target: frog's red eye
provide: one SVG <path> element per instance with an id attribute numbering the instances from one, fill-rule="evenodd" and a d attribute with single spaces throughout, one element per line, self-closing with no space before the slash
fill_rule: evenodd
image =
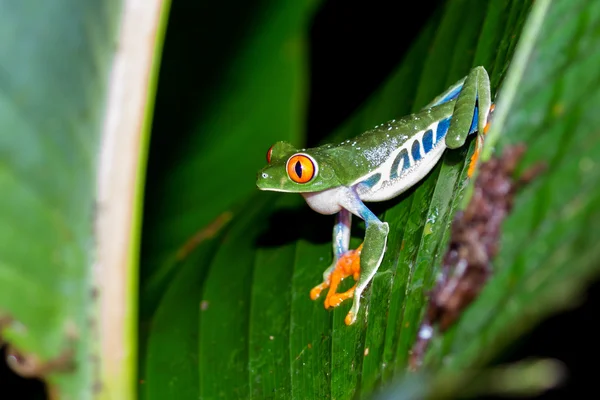
<path id="1" fill-rule="evenodd" d="M 297 183 L 306 183 L 310 181 L 316 174 L 316 165 L 313 159 L 309 156 L 301 153 L 291 156 L 287 163 L 287 173 L 291 180 Z"/>
<path id="2" fill-rule="evenodd" d="M 272 154 L 274 145 L 272 146 L 271 146 L 267 152 L 266 157 L 267 163 L 270 164 L 271 162 Z"/>

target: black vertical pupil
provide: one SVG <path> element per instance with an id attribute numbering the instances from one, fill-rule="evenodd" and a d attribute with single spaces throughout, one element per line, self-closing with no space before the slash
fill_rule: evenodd
<path id="1" fill-rule="evenodd" d="M 303 170 L 302 165 L 300 161 L 297 161 L 294 167 L 294 169 L 299 178 L 301 178 Z"/>

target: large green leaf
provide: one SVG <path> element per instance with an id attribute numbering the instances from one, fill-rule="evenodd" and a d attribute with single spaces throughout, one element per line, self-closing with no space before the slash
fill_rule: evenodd
<path id="1" fill-rule="evenodd" d="M 168 155 L 168 169 L 159 173 L 146 217 L 149 222 L 145 272 L 149 277 L 145 305 L 151 317 L 143 376 L 146 398 L 337 398 L 368 397 L 376 388 L 404 372 L 411 347 L 448 238 L 451 218 L 466 184 L 465 160 L 473 147 L 448 152 L 438 166 L 419 185 L 393 201 L 372 207 L 391 225 L 387 252 L 379 271 L 363 298 L 363 309 L 356 324 L 347 328 L 343 322 L 349 303 L 329 313 L 319 301 L 312 303 L 307 295 L 331 260 L 330 235 L 333 219 L 312 213 L 298 196 L 257 193 L 244 203 L 239 201 L 250 187 L 245 172 L 254 143 L 268 137 L 267 145 L 256 146 L 256 160 L 275 138 L 271 128 L 256 136 L 265 120 L 249 120 L 228 130 L 234 108 L 253 101 L 261 114 L 264 107 L 289 107 L 285 116 L 269 122 L 275 126 L 294 125 L 292 138 L 300 135 L 302 98 L 288 85 L 288 103 L 253 88 L 245 79 L 267 80 L 263 73 L 250 77 L 244 71 L 270 70 L 273 63 L 278 65 L 281 42 L 267 39 L 268 35 L 304 37 L 309 8 L 286 9 L 298 23 L 287 31 L 274 22 L 260 24 L 261 29 L 239 28 L 246 35 L 219 62 L 227 65 L 226 74 L 210 87 L 202 74 L 203 98 L 209 96 L 215 101 L 185 127 L 194 126 L 198 137 L 183 136 L 185 142 Z M 598 232 L 594 164 L 599 144 L 591 139 L 589 127 L 598 122 L 593 111 L 600 99 L 588 92 L 599 84 L 595 68 L 598 6 L 586 1 L 488 1 L 450 1 L 424 28 L 397 69 L 364 106 L 335 132 L 331 140 L 354 136 L 376 124 L 420 108 L 475 65 L 483 65 L 489 70 L 494 93 L 500 90 L 497 115 L 502 144 L 525 141 L 529 146 L 524 165 L 541 160 L 552 161 L 550 169 L 519 195 L 514 213 L 506 224 L 495 277 L 455 328 L 434 340 L 425 364 L 431 371 L 481 365 L 509 339 L 566 300 L 592 269 Z M 510 63 L 521 31 L 533 6 L 534 19 L 514 66 Z M 285 16 L 283 5 L 257 8 L 249 19 L 268 15 Z M 267 78 L 284 86 L 293 78 L 281 72 Z M 407 386 L 431 387 L 418 375 Z M 263 59 L 243 57 L 252 52 L 271 55 Z M 360 242 L 360 229 L 355 229 L 353 243 Z M 233 222 L 223 230 L 223 223 L 233 216 Z M 302 66 L 304 52 L 294 60 Z M 505 88 L 499 89 L 505 76 L 509 77 Z M 543 30 L 532 29 L 544 20 Z M 219 171 L 216 181 L 207 175 Z M 555 302 L 546 301 L 550 292 Z"/>
<path id="2" fill-rule="evenodd" d="M 100 134 L 103 122 L 107 86 L 120 12 L 120 1 L 97 2 L 64 0 L 59 2 L 0 1 L 0 172 L 0 316 L 2 337 L 30 360 L 37 360 L 37 375 L 41 375 L 65 398 L 77 399 L 90 398 L 93 388 L 92 365 L 89 361 L 91 350 L 92 280 L 94 203 Z"/>

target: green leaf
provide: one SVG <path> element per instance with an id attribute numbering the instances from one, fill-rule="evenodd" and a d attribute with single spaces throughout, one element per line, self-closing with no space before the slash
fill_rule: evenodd
<path id="1" fill-rule="evenodd" d="M 64 0 L 59 2 L 0 1 L 0 65 L 0 221 L 0 316 L 2 337 L 29 360 L 37 364 L 30 373 L 46 378 L 52 389 L 63 398 L 82 399 L 91 397 L 93 383 L 92 364 L 88 361 L 92 350 L 90 317 L 93 304 L 92 284 L 94 203 L 99 143 L 104 114 L 104 106 L 120 11 L 120 1 L 101 2 Z"/>
<path id="2" fill-rule="evenodd" d="M 465 162 L 474 144 L 446 153 L 441 163 L 419 184 L 396 199 L 372 208 L 390 224 L 387 253 L 363 300 L 363 308 L 355 325 L 348 327 L 342 322 L 351 304 L 344 304 L 332 312 L 323 309 L 322 301 L 311 302 L 308 294 L 330 262 L 332 218 L 316 215 L 305 206 L 299 196 L 258 193 L 241 202 L 254 183 L 245 172 L 273 141 L 301 135 L 304 97 L 289 85 L 292 77 L 270 68 L 281 61 L 278 50 L 285 37 L 304 37 L 311 7 L 293 9 L 287 4 L 255 9 L 248 18 L 259 20 L 265 15 L 296 16 L 286 29 L 274 22 L 258 24 L 262 29 L 240 28 L 246 39 L 238 42 L 233 36 L 230 57 L 218 57 L 218 66 L 227 73 L 210 86 L 200 77 L 206 90 L 198 97 L 216 99 L 188 124 L 196 135 L 182 134 L 183 144 L 168 155 L 174 159 L 158 174 L 150 193 L 144 254 L 147 297 L 142 304 L 151 318 L 148 322 L 148 341 L 143 368 L 145 398 L 368 398 L 380 387 L 404 375 L 409 352 L 448 241 L 450 221 L 467 184 Z M 500 255 L 494 263 L 496 274 L 456 326 L 433 341 L 425 362 L 430 375 L 407 376 L 400 391 L 405 394 L 418 383 L 420 388 L 433 389 L 444 371 L 480 367 L 520 332 L 573 297 L 595 266 L 599 193 L 595 190 L 598 143 L 589 132 L 597 124 L 598 87 L 598 5 L 583 1 L 462 1 L 451 1 L 427 23 L 394 73 L 353 116 L 332 134 L 331 141 L 351 137 L 379 123 L 419 109 L 476 65 L 484 65 L 490 74 L 493 93 L 499 92 L 497 114 L 502 135 L 497 150 L 510 143 L 525 141 L 529 148 L 520 171 L 538 161 L 548 161 L 549 169 L 518 195 L 514 211 L 503 228 Z M 289 90 L 285 100 L 257 90 L 245 79 L 276 82 Z M 259 114 L 228 129 L 235 106 L 256 103 Z M 206 225 L 224 211 L 235 218 L 206 234 Z M 527 20 L 528 32 L 512 66 L 511 60 Z M 304 65 L 306 54 L 300 51 L 293 60 L 297 72 Z M 360 224 L 354 228 L 353 246 L 361 241 Z M 247 75 L 246 71 L 270 71 L 270 75 Z M 540 15 L 541 30 L 532 29 Z M 272 127 L 294 127 L 277 133 Z M 267 136 L 268 144 L 252 147 Z M 271 56 L 243 58 L 253 53 Z M 158 121 L 154 133 L 162 138 Z M 254 133 L 269 125 L 259 138 Z"/>

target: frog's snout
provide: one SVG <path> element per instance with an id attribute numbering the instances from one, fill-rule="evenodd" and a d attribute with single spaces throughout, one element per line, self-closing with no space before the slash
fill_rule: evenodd
<path id="1" fill-rule="evenodd" d="M 266 182 L 269 180 L 270 176 L 269 174 L 263 171 L 259 171 L 257 175 L 257 181 L 256 183 L 258 188 L 264 191 Z"/>

